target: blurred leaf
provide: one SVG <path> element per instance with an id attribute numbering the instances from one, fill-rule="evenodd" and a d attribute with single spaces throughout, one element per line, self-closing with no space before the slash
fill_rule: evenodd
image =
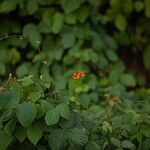
<path id="1" fill-rule="evenodd" d="M 11 91 L 6 91 L 8 92 L 4 92 L 0 93 L 0 106 L 5 109 L 9 109 L 13 108 L 19 104 L 20 98 L 20 97 L 19 93 Z"/>
<path id="2" fill-rule="evenodd" d="M 134 3 L 134 7 L 137 12 L 140 12 L 144 7 L 143 2 L 139 1 L 135 1 Z"/>
<path id="3" fill-rule="evenodd" d="M 38 47 L 41 42 L 41 36 L 39 31 L 36 25 L 34 24 L 28 24 L 24 26 L 23 31 L 23 35 L 25 38 L 29 38 L 30 43 L 35 47 Z"/>
<path id="4" fill-rule="evenodd" d="M 147 69 L 149 69 L 150 67 L 150 58 L 149 60 L 150 56 L 150 47 L 148 48 L 144 51 L 143 58 L 144 64 Z"/>
<path id="5" fill-rule="evenodd" d="M 10 0 L 7 0 L 3 1 L 0 7 L 0 12 L 6 12 L 6 13 L 11 11 L 15 10 L 15 9 L 17 5 L 16 1 Z"/>
<path id="6" fill-rule="evenodd" d="M 148 0 L 144 0 L 145 11 L 145 15 L 149 18 L 150 18 L 150 1 Z"/>
<path id="7" fill-rule="evenodd" d="M 63 34 L 62 35 L 62 44 L 64 48 L 68 48 L 73 46 L 75 42 L 75 37 L 73 33 L 65 33 Z"/>
<path id="8" fill-rule="evenodd" d="M 124 85 L 131 87 L 135 87 L 136 85 L 136 81 L 133 75 L 131 74 L 124 74 L 121 76 L 121 80 Z"/>
<path id="9" fill-rule="evenodd" d="M 126 19 L 122 14 L 118 14 L 116 17 L 115 24 L 117 28 L 121 31 L 125 31 L 127 24 Z"/>
<path id="10" fill-rule="evenodd" d="M 79 8 L 80 6 L 83 2 L 83 0 L 78 0 L 76 1 L 72 0 L 66 1 L 68 0 L 62 0 L 61 2 L 62 6 L 66 13 L 69 13 Z"/>
<path id="11" fill-rule="evenodd" d="M 38 5 L 36 1 L 34 0 L 30 0 L 27 4 L 27 10 L 29 14 L 34 14 L 38 9 Z"/>
<path id="12" fill-rule="evenodd" d="M 53 18 L 52 31 L 54 33 L 59 33 L 63 25 L 63 19 L 64 21 L 63 16 L 62 14 L 57 12 L 57 13 L 54 14 Z"/>

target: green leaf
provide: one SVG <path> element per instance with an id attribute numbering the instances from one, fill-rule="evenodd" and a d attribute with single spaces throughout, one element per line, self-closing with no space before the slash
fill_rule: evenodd
<path id="1" fill-rule="evenodd" d="M 42 131 L 41 127 L 37 124 L 30 126 L 27 130 L 27 136 L 31 142 L 35 145 L 36 145 L 39 140 L 42 136 Z"/>
<path id="2" fill-rule="evenodd" d="M 132 149 L 134 146 L 130 141 L 126 140 L 124 140 L 121 145 L 122 145 L 123 149 L 124 148 Z"/>
<path id="3" fill-rule="evenodd" d="M 98 145 L 93 141 L 89 142 L 85 147 L 85 150 L 100 150 L 101 149 L 99 145 Z"/>
<path id="4" fill-rule="evenodd" d="M 145 16 L 149 18 L 150 18 L 150 1 L 148 0 L 144 0 L 145 12 Z"/>
<path id="5" fill-rule="evenodd" d="M 131 13 L 133 9 L 133 5 L 132 0 L 127 0 L 123 2 L 123 7 L 124 11 L 126 14 L 130 14 Z"/>
<path id="6" fill-rule="evenodd" d="M 142 150 L 149 150 L 150 148 L 150 138 L 148 138 L 144 140 L 142 144 Z"/>
<path id="7" fill-rule="evenodd" d="M 141 1 L 138 1 L 134 2 L 134 7 L 137 12 L 140 12 L 144 7 L 143 2 Z"/>
<path id="8" fill-rule="evenodd" d="M 57 12 L 57 14 L 56 12 L 53 18 L 52 31 L 52 32 L 56 34 L 57 33 L 59 33 L 63 25 L 63 15 L 61 13 Z"/>
<path id="9" fill-rule="evenodd" d="M 106 133 L 108 131 L 112 133 L 112 125 L 111 127 L 110 123 L 106 122 L 103 122 L 102 128 Z"/>
<path id="10" fill-rule="evenodd" d="M 31 101 L 35 102 L 41 98 L 41 93 L 39 92 L 31 92 L 28 97 L 28 99 L 32 100 Z"/>
<path id="11" fill-rule="evenodd" d="M 75 0 L 68 0 L 70 1 L 66 0 L 62 0 L 61 2 L 62 6 L 66 13 L 69 13 L 79 8 L 80 6 L 83 2 L 83 0 L 79 0 L 73 1 Z"/>
<path id="12" fill-rule="evenodd" d="M 75 113 L 71 113 L 71 115 L 68 121 L 68 119 L 61 119 L 59 123 L 59 124 L 61 127 L 62 128 L 65 130 L 71 128 L 75 127 L 75 126 L 77 123 L 77 119 L 78 115 Z"/>
<path id="13" fill-rule="evenodd" d="M 62 35 L 62 44 L 64 48 L 69 48 L 73 46 L 75 42 L 75 37 L 73 33 L 65 33 L 63 34 Z"/>
<path id="14" fill-rule="evenodd" d="M 110 61 L 117 61 L 118 60 L 118 56 L 117 55 L 114 51 L 110 50 L 107 50 L 106 53 L 107 56 Z"/>
<path id="15" fill-rule="evenodd" d="M 13 138 L 12 136 L 9 136 L 6 134 L 5 133 L 3 130 L 0 130 L 0 150 L 5 150 L 11 142 L 12 142 Z"/>
<path id="16" fill-rule="evenodd" d="M 4 63 L 0 63 L 0 75 L 5 75 L 6 71 L 6 67 Z"/>
<path id="17" fill-rule="evenodd" d="M 86 20 L 90 13 L 90 8 L 86 6 L 82 6 L 78 11 L 81 13 L 77 13 L 78 17 L 77 17 L 80 22 L 82 23 Z"/>
<path id="18" fill-rule="evenodd" d="M 121 82 L 126 86 L 131 87 L 135 87 L 136 85 L 136 81 L 133 75 L 131 74 L 126 74 L 128 73 L 124 74 L 121 76 Z"/>
<path id="19" fill-rule="evenodd" d="M 116 138 L 111 138 L 111 143 L 116 146 L 119 147 L 121 146 L 121 144 L 120 140 L 119 140 Z"/>
<path id="20" fill-rule="evenodd" d="M 8 0 L 6 0 L 2 2 L 0 8 L 0 12 L 9 12 L 15 10 L 17 4 L 16 1 L 10 0 L 12 1 Z"/>
<path id="21" fill-rule="evenodd" d="M 7 91 L 9 92 L 4 92 L 0 94 L 0 106 L 3 108 L 8 109 L 13 108 L 18 104 L 20 100 L 20 96 L 19 93 L 11 91 Z"/>
<path id="22" fill-rule="evenodd" d="M 27 75 L 28 71 L 28 68 L 26 64 L 23 64 L 19 66 L 16 68 L 16 75 L 20 78 L 25 77 L 23 76 Z"/>
<path id="23" fill-rule="evenodd" d="M 52 150 L 61 150 L 65 147 L 66 141 L 66 134 L 65 130 L 61 129 L 56 129 L 58 130 L 54 130 L 50 133 L 49 138 L 49 144 Z"/>
<path id="24" fill-rule="evenodd" d="M 14 130 L 15 126 L 16 126 L 16 122 L 18 122 L 14 119 L 12 119 L 5 125 L 4 129 L 5 133 L 8 133 L 6 134 L 11 135 L 13 130 Z"/>
<path id="25" fill-rule="evenodd" d="M 29 14 L 34 14 L 38 9 L 38 5 L 36 1 L 34 0 L 30 0 L 27 4 L 27 10 Z"/>
<path id="26" fill-rule="evenodd" d="M 150 137 L 150 128 L 143 128 L 142 131 L 143 135 L 147 137 Z"/>
<path id="27" fill-rule="evenodd" d="M 68 24 L 75 24 L 76 22 L 76 16 L 73 12 L 73 14 L 66 14 L 65 18 L 65 22 Z"/>
<path id="28" fill-rule="evenodd" d="M 63 103 L 62 103 L 58 105 L 57 106 L 56 108 L 60 116 L 64 118 L 69 119 L 70 115 L 70 110 L 68 105 Z"/>
<path id="29" fill-rule="evenodd" d="M 23 142 L 26 137 L 26 128 L 25 128 L 21 126 L 18 126 L 15 128 L 15 132 L 14 130 L 13 134 L 20 142 Z"/>
<path id="30" fill-rule="evenodd" d="M 85 145 L 88 141 L 88 137 L 85 130 L 77 129 L 79 128 L 73 128 L 75 129 L 70 129 L 68 135 L 68 140 L 70 140 L 74 143 L 78 145 Z"/>
<path id="31" fill-rule="evenodd" d="M 149 69 L 150 67 L 150 47 L 149 47 L 144 51 L 143 55 L 143 59 L 144 63 L 146 69 Z"/>
<path id="32" fill-rule="evenodd" d="M 46 113 L 49 111 L 54 109 L 54 106 L 48 102 L 46 101 L 42 101 L 41 106 L 42 110 Z"/>
<path id="33" fill-rule="evenodd" d="M 16 112 L 18 120 L 21 124 L 22 126 L 26 127 L 30 126 L 31 122 L 32 123 L 36 116 L 37 111 L 36 106 L 35 106 L 32 104 L 28 102 L 25 102 L 21 104 L 17 107 Z"/>
<path id="34" fill-rule="evenodd" d="M 34 83 L 30 76 L 29 77 L 25 77 L 19 81 L 22 81 L 22 86 L 26 86 L 30 85 Z"/>
<path id="35" fill-rule="evenodd" d="M 24 26 L 23 31 L 23 36 L 29 39 L 29 40 L 32 45 L 32 46 L 37 47 L 40 45 L 41 41 L 41 36 L 39 31 L 36 25 L 34 24 L 28 24 Z"/>
<path id="36" fill-rule="evenodd" d="M 121 31 L 125 31 L 127 24 L 126 19 L 123 15 L 119 14 L 118 14 L 115 21 L 115 26 Z"/>
<path id="37" fill-rule="evenodd" d="M 57 110 L 55 109 L 48 111 L 45 116 L 45 120 L 48 126 L 51 125 L 52 125 L 56 124 L 59 120 L 59 114 Z"/>

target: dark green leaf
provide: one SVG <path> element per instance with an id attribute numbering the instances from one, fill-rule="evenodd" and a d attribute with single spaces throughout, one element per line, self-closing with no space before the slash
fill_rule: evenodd
<path id="1" fill-rule="evenodd" d="M 0 93 L 0 106 L 6 109 L 15 108 L 13 107 L 17 106 L 17 104 L 18 104 L 20 100 L 20 96 L 19 93 L 11 91 L 6 92 Z"/>
<path id="2" fill-rule="evenodd" d="M 30 126 L 30 125 L 34 120 L 36 116 L 37 111 L 36 106 L 28 102 L 25 102 L 21 104 L 17 107 L 16 112 L 18 120 L 21 124 L 22 126 L 26 127 Z"/>
<path id="3" fill-rule="evenodd" d="M 12 136 L 8 136 L 4 131 L 0 130 L 0 150 L 5 150 L 11 142 L 12 142 L 13 138 Z"/>
<path id="4" fill-rule="evenodd" d="M 57 110 L 55 109 L 48 111 L 45 116 L 45 120 L 48 126 L 51 125 L 52 125 L 56 124 L 59 120 L 59 114 Z"/>
<path id="5" fill-rule="evenodd" d="M 65 131 L 61 129 L 56 129 L 58 130 L 54 130 L 50 133 L 49 138 L 49 144 L 52 150 L 62 150 L 63 148 L 64 146 L 65 148 L 66 142 L 66 132 Z"/>
<path id="6" fill-rule="evenodd" d="M 59 104 L 56 108 L 60 116 L 64 118 L 69 119 L 70 115 L 70 110 L 68 105 L 64 103 L 60 103 L 62 104 Z"/>
<path id="7" fill-rule="evenodd" d="M 41 127 L 37 124 L 30 126 L 27 130 L 27 136 L 31 142 L 35 145 L 36 145 L 39 140 L 40 139 L 42 135 L 42 131 Z"/>

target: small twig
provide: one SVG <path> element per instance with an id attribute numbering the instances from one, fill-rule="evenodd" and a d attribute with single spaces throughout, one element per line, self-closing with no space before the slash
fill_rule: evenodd
<path id="1" fill-rule="evenodd" d="M 23 39 L 22 35 L 10 35 L 6 34 L 5 36 L 0 37 L 0 41 L 3 40 L 11 38 L 16 38 Z"/>

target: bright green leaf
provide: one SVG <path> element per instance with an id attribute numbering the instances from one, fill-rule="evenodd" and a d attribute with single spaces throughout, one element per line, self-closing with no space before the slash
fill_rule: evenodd
<path id="1" fill-rule="evenodd" d="M 39 92 L 31 92 L 28 97 L 28 99 L 29 99 L 34 102 L 35 102 L 40 99 L 41 95 L 41 93 Z"/>
<path id="2" fill-rule="evenodd" d="M 125 31 L 127 24 L 126 19 L 123 15 L 119 14 L 118 14 L 116 18 L 115 23 L 116 27 L 121 31 Z"/>

